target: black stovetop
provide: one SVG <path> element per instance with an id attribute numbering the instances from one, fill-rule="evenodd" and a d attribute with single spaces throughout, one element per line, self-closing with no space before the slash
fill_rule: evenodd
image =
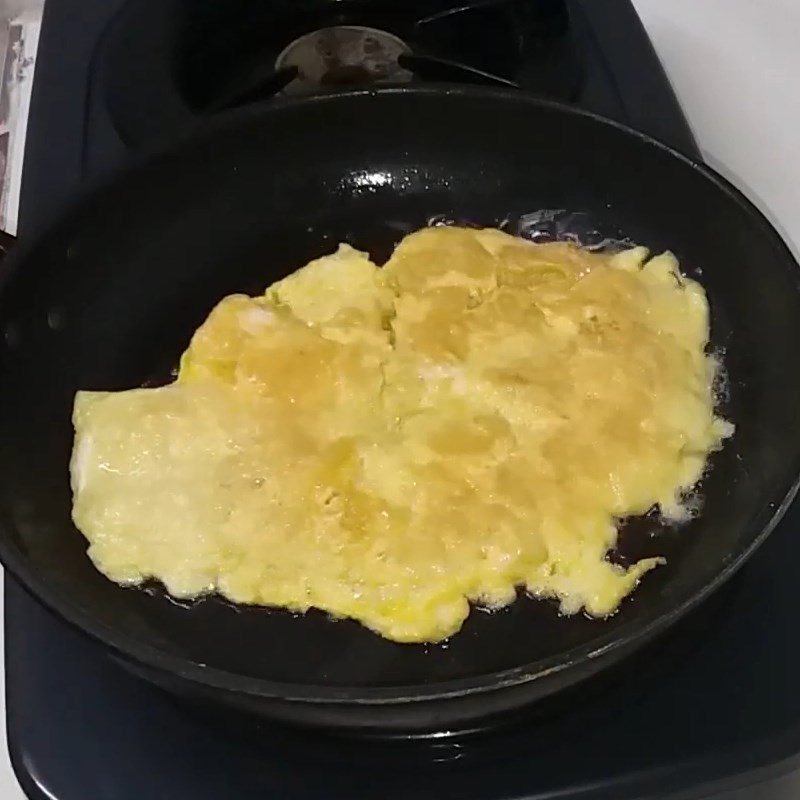
<path id="1" fill-rule="evenodd" d="M 559 798 L 589 800 L 704 797 L 800 764 L 800 694 L 796 690 L 800 650 L 792 635 L 797 607 L 793 565 L 800 557 L 800 506 L 795 506 L 760 552 L 723 592 L 618 674 L 577 692 L 558 712 L 533 714 L 505 729 L 464 738 L 389 743 L 351 742 L 289 731 L 261 722 L 215 718 L 182 706 L 127 673 L 96 646 L 40 608 L 9 578 L 5 601 L 7 716 L 9 747 L 16 772 L 29 797 L 56 800 L 218 800 L 222 798 L 342 798 L 495 800 Z M 265 101 L 297 77 L 275 69 L 276 52 L 315 24 L 365 26 L 395 33 L 408 46 L 395 76 L 409 81 L 439 78 L 505 83 L 578 104 L 630 124 L 696 156 L 694 141 L 648 40 L 628 0 L 342 0 L 70 0 L 48 0 L 41 34 L 28 134 L 20 216 L 22 238 L 44 225 L 79 187 L 104 178 L 134 151 L 219 108 L 247 100 Z"/>

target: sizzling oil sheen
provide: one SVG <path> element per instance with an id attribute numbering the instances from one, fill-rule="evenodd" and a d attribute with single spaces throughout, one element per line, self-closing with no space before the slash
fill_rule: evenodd
<path id="1" fill-rule="evenodd" d="M 72 466 L 75 523 L 90 541 L 89 555 L 104 574 L 123 585 L 158 577 L 174 596 L 189 597 L 216 590 L 236 602 L 280 606 L 300 611 L 315 607 L 360 621 L 385 637 L 404 642 L 438 641 L 459 630 L 473 601 L 493 607 L 512 602 L 520 585 L 536 596 L 558 598 L 563 612 L 608 616 L 658 559 L 647 559 L 624 571 L 603 558 L 616 541 L 616 519 L 645 512 L 658 503 L 666 515 L 681 516 L 681 496 L 699 479 L 708 455 L 733 429 L 714 414 L 712 387 L 717 364 L 704 353 L 710 330 L 703 287 L 683 276 L 670 253 L 650 259 L 641 247 L 613 256 L 589 253 L 567 244 L 535 245 L 497 231 L 436 227 L 407 236 L 382 270 L 349 246 L 313 262 L 253 299 L 239 294 L 223 299 L 195 335 L 173 386 L 116 393 L 80 392 L 74 406 L 76 437 Z"/>

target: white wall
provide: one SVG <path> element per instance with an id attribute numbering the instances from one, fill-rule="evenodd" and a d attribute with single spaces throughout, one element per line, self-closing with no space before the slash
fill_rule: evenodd
<path id="1" fill-rule="evenodd" d="M 800 252 L 800 46 L 800 0 L 633 0 L 652 39 L 708 161 L 753 199 Z"/>

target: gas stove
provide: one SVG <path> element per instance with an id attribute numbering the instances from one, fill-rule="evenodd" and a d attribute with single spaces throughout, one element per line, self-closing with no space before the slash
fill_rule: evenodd
<path id="1" fill-rule="evenodd" d="M 233 798 L 456 798 L 460 800 L 682 798 L 708 796 L 792 766 L 800 752 L 800 697 L 795 689 L 800 650 L 785 634 L 793 629 L 797 601 L 792 565 L 800 556 L 800 508 L 794 508 L 749 565 L 723 590 L 671 632 L 622 668 L 492 730 L 417 740 L 353 742 L 187 707 L 131 676 L 96 646 L 40 608 L 8 577 L 5 604 L 8 741 L 13 764 L 25 791 L 34 799 Z M 105 179 L 136 155 L 226 109 L 287 94 L 439 80 L 508 86 L 578 105 L 634 126 L 697 158 L 697 146 L 630 0 L 86 0 L 50 0 L 43 20 L 29 123 L 19 229 L 23 239 L 45 225 L 77 191 Z"/>

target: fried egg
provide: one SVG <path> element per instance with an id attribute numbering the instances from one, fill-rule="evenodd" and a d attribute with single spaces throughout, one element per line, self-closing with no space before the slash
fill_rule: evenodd
<path id="1" fill-rule="evenodd" d="M 719 364 L 708 354 L 709 310 L 703 287 L 683 274 L 671 253 L 650 257 L 643 247 L 612 254 L 592 253 L 566 243 L 536 244 L 497 231 L 435 226 L 407 236 L 382 268 L 347 244 L 291 274 L 256 297 L 233 295 L 222 299 L 196 333 L 182 358 L 177 380 L 168 386 L 111 393 L 82 391 L 74 399 L 75 442 L 71 466 L 74 522 L 89 542 L 89 556 L 104 576 L 126 586 L 157 578 L 175 597 L 190 598 L 216 591 L 236 603 L 283 607 L 301 613 L 312 607 L 355 620 L 397 642 L 436 642 L 457 633 L 474 605 L 496 608 L 514 601 L 518 590 L 557 601 L 562 613 L 607 617 L 661 559 L 647 558 L 626 568 L 609 562 L 620 519 L 654 509 L 676 520 L 685 515 L 684 499 L 733 427 L 715 414 L 713 387 Z"/>

